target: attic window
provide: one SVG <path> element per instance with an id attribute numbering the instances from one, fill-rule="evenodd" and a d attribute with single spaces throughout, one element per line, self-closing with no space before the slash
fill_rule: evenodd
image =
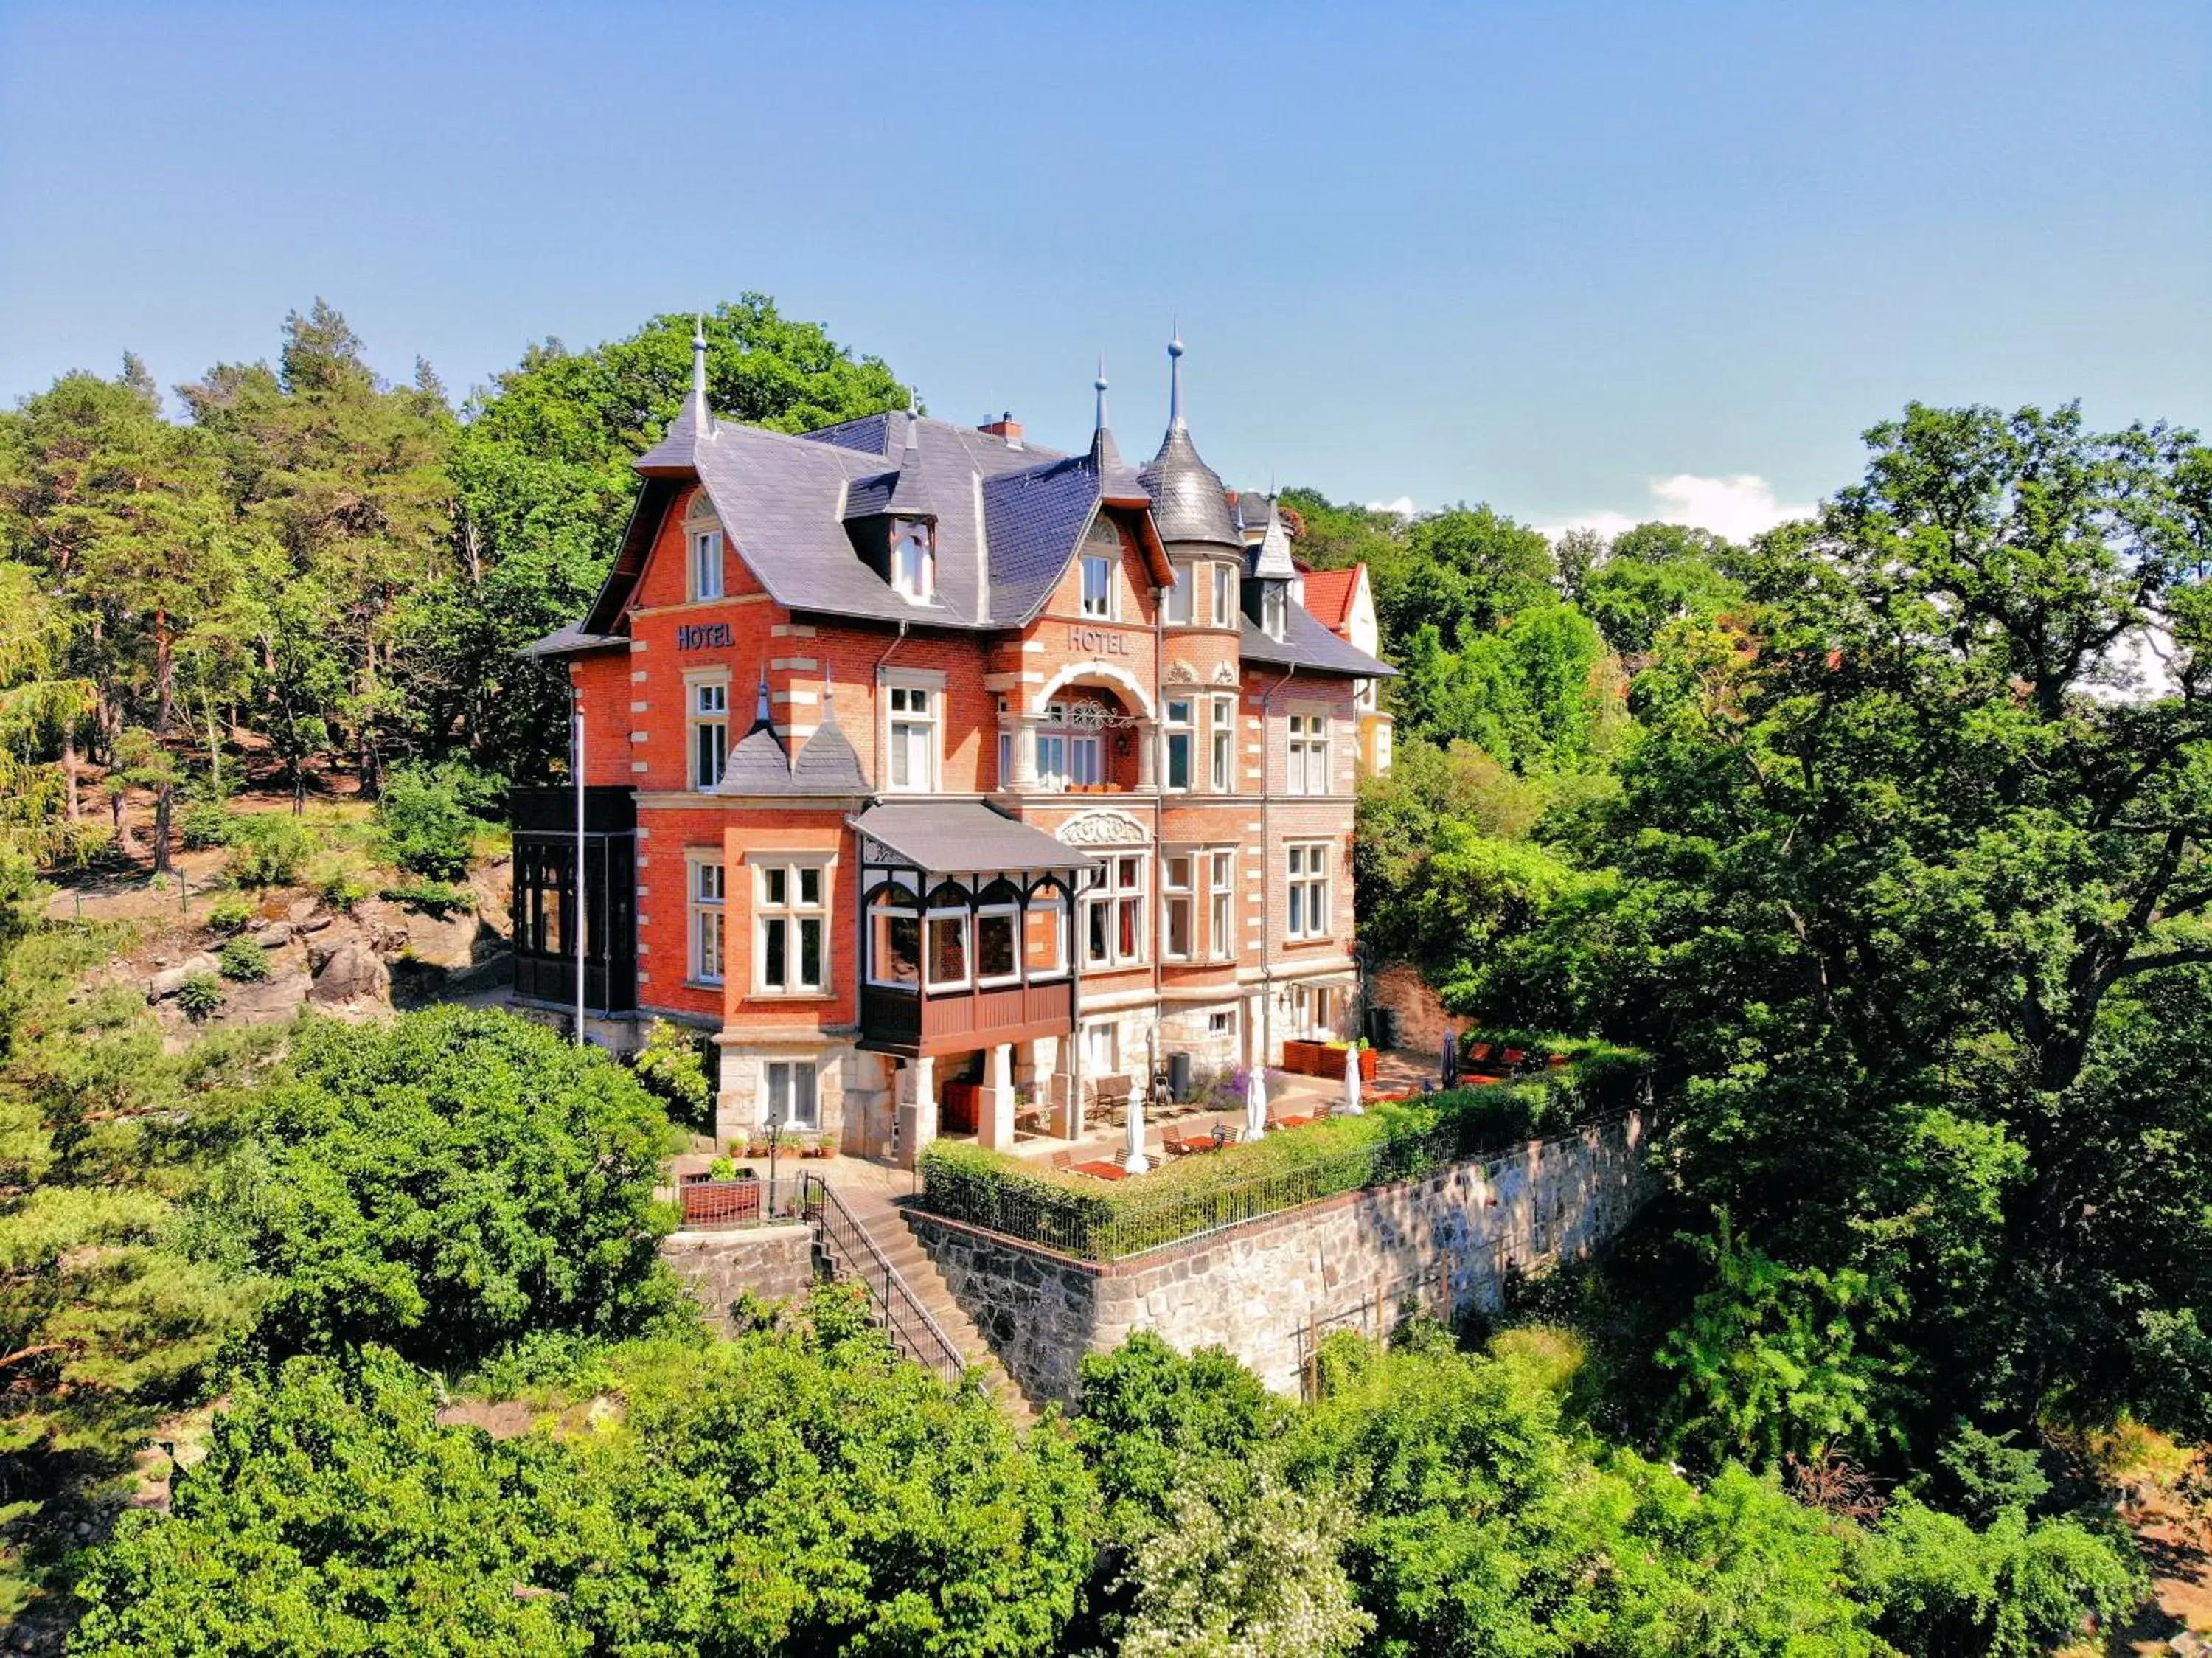
<path id="1" fill-rule="evenodd" d="M 899 521 L 892 556 L 892 580 L 894 587 L 904 597 L 917 603 L 928 600 L 933 588 L 933 564 L 930 525 L 924 520 Z"/>
<path id="2" fill-rule="evenodd" d="M 1279 580 L 1270 580 L 1261 584 L 1261 625 L 1264 631 L 1272 638 L 1279 641 L 1284 638 L 1287 625 L 1288 595 L 1285 583 Z"/>

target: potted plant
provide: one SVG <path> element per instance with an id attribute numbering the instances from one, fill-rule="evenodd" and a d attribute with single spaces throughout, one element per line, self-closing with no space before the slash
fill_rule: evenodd
<path id="1" fill-rule="evenodd" d="M 746 1156 L 750 1159 L 758 1159 L 769 1155 L 769 1143 L 766 1133 L 756 1132 L 746 1142 Z"/>
<path id="2" fill-rule="evenodd" d="M 838 1136 L 834 1133 L 824 1133 L 817 1142 L 817 1155 L 823 1159 L 833 1159 L 837 1155 L 840 1148 Z"/>

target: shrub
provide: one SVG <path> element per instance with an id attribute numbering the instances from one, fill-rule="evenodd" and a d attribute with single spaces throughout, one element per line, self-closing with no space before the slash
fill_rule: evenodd
<path id="1" fill-rule="evenodd" d="M 232 892 L 218 895 L 208 911 L 207 923 L 210 930 L 220 934 L 231 935 L 242 931 L 257 913 L 257 907 L 252 900 L 241 893 Z"/>
<path id="2" fill-rule="evenodd" d="M 179 1008 L 190 1018 L 197 1021 L 206 1018 L 221 1007 L 226 998 L 226 993 L 218 975 L 202 970 L 187 974 L 178 991 L 177 998 Z"/>
<path id="3" fill-rule="evenodd" d="M 233 844 L 228 873 L 238 886 L 253 889 L 295 884 L 315 849 L 315 838 L 307 826 L 285 814 L 252 814 L 240 818 Z"/>
<path id="4" fill-rule="evenodd" d="M 714 1180 L 731 1180 L 736 1179 L 737 1170 L 735 1161 L 726 1155 L 716 1157 L 710 1164 L 708 1172 L 708 1179 Z"/>
<path id="5" fill-rule="evenodd" d="M 421 880 L 382 888 L 379 893 L 382 899 L 441 917 L 455 911 L 472 911 L 477 901 L 472 889 L 434 880 Z"/>
<path id="6" fill-rule="evenodd" d="M 368 896 L 369 887 L 359 876 L 344 870 L 338 870 L 324 878 L 318 889 L 321 900 L 330 907 L 343 913 L 350 914 L 359 904 Z"/>
<path id="7" fill-rule="evenodd" d="M 240 1256 L 276 1284 L 262 1317 L 261 1342 L 276 1355 L 380 1341 L 441 1368 L 478 1362 L 531 1330 L 564 1329 L 619 1336 L 689 1307 L 657 1259 L 657 1240 L 673 1226 L 673 1208 L 653 1201 L 667 1124 L 656 1105 L 625 1070 L 596 1049 L 578 1049 L 551 1031 L 498 1010 L 447 1006 L 369 1028 L 313 1021 L 294 1043 L 290 1076 L 263 1096 L 247 1148 L 224 1167 L 208 1198 L 210 1224 L 234 1234 Z"/>
<path id="8" fill-rule="evenodd" d="M 418 767 L 402 767 L 389 775 L 375 810 L 383 855 L 403 869 L 433 881 L 453 881 L 465 875 L 471 862 L 477 826 L 453 780 Z"/>
<path id="9" fill-rule="evenodd" d="M 672 1108 L 672 1114 L 687 1122 L 704 1123 L 712 1103 L 713 1090 L 708 1076 L 700 1033 L 669 1021 L 655 1019 L 648 1027 L 646 1041 L 632 1062 L 635 1070 L 647 1089 Z"/>
<path id="10" fill-rule="evenodd" d="M 222 977 L 238 982 L 259 982 L 271 976 L 267 953 L 258 942 L 252 937 L 240 936 L 227 942 L 216 955 Z"/>
<path id="11" fill-rule="evenodd" d="M 180 832 L 183 845 L 187 850 L 228 847 L 235 843 L 243 818 L 220 802 L 198 802 L 186 806 L 180 815 Z"/>
<path id="12" fill-rule="evenodd" d="M 976 1147 L 937 1142 L 923 1154 L 921 1207 L 1088 1259 L 1113 1259 L 1347 1191 L 1412 1179 L 1457 1159 L 1502 1149 L 1570 1125 L 1577 1097 L 1544 1081 L 1453 1091 L 1406 1103 L 1376 1102 L 1364 1115 L 1334 1117 L 1291 1132 L 1160 1166 L 1140 1180 L 1112 1186 Z"/>

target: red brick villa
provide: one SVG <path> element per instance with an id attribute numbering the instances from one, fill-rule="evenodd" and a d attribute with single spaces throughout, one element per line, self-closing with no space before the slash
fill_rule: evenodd
<path id="1" fill-rule="evenodd" d="M 844 1152 L 905 1161 L 940 1133 L 1011 1145 L 1018 1104 L 1073 1138 L 1098 1088 L 1184 1052 L 1201 1069 L 1277 1060 L 1284 1039 L 1346 1035 L 1356 986 L 1350 853 L 1356 769 L 1377 757 L 1372 683 L 1392 670 L 1309 611 L 1276 503 L 1230 492 L 1198 454 L 1182 413 L 1179 341 L 1171 344 L 1171 418 L 1157 456 L 1140 471 L 1122 462 L 1108 424 L 1103 377 L 1088 453 L 1066 456 L 1029 445 L 1011 418 L 973 430 L 908 412 L 875 415 L 796 437 L 715 419 L 707 405 L 703 338 L 686 407 L 636 468 L 643 481 L 617 558 L 587 617 L 531 648 L 567 661 L 585 726 L 586 981 L 592 1033 L 616 1044 L 653 1015 L 714 1029 L 721 1056 L 717 1133 L 726 1139 L 771 1120 L 838 1136 Z M 574 997 L 575 795 L 550 790 L 516 797 L 517 994 L 560 1008 Z"/>

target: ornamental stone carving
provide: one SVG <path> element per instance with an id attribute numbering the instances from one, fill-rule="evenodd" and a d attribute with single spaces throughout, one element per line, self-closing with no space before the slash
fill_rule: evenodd
<path id="1" fill-rule="evenodd" d="M 1170 682 L 1179 684 L 1195 684 L 1200 682 L 1200 677 L 1196 669 L 1188 662 L 1179 659 L 1170 661 L 1166 676 Z"/>
<path id="2" fill-rule="evenodd" d="M 1127 846 L 1148 844 L 1149 837 L 1144 825 L 1136 818 L 1124 812 L 1103 810 L 1084 813 L 1061 824 L 1055 832 L 1056 838 L 1065 844 L 1081 846 Z"/>

